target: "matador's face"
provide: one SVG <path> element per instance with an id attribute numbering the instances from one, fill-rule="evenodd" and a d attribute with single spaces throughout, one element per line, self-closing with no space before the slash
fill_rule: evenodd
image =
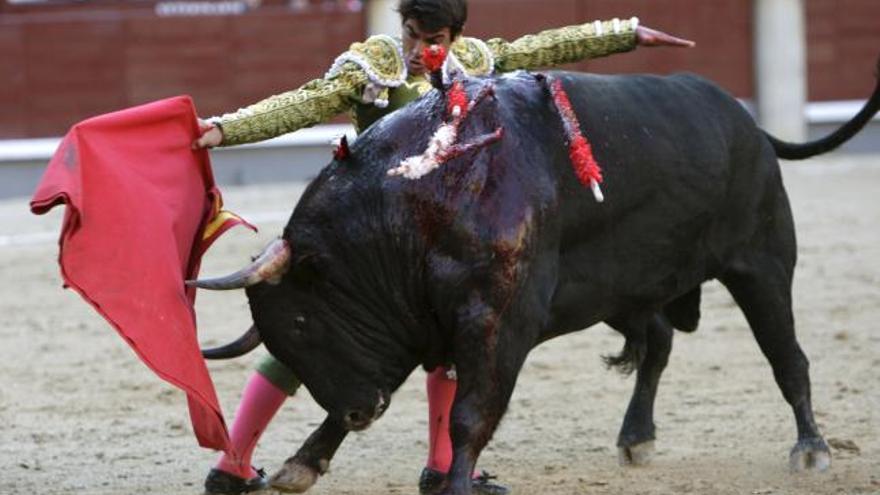
<path id="1" fill-rule="evenodd" d="M 427 46 L 434 45 L 441 45 L 448 51 L 449 47 L 453 41 L 450 28 L 446 27 L 434 32 L 426 32 L 422 30 L 419 24 L 415 19 L 410 18 L 404 20 L 402 28 L 402 38 L 404 57 L 410 75 L 420 75 L 425 73 L 425 68 L 422 59 L 422 52 Z"/>

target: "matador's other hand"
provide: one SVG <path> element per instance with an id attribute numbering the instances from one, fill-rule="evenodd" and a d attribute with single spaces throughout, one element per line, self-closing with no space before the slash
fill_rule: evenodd
<path id="1" fill-rule="evenodd" d="M 695 42 L 670 35 L 666 33 L 643 26 L 637 26 L 636 31 L 637 45 L 649 47 L 661 46 L 682 47 L 691 47 L 695 46 Z"/>
<path id="2" fill-rule="evenodd" d="M 193 142 L 192 147 L 194 149 L 212 148 L 221 144 L 223 140 L 223 134 L 221 128 L 214 124 L 198 118 L 198 123 L 200 136 L 197 140 Z"/>

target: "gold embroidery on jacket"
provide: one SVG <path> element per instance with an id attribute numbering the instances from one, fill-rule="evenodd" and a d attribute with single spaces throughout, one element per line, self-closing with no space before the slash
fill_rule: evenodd
<path id="1" fill-rule="evenodd" d="M 264 140 L 327 121 L 344 112 L 351 111 L 357 123 L 371 122 L 410 101 L 394 97 L 396 93 L 414 95 L 421 92 L 400 91 L 408 77 L 400 39 L 379 35 L 351 45 L 351 49 L 339 57 L 323 79 L 315 79 L 297 89 L 276 95 L 217 119 L 223 126 L 224 139 L 222 147 Z M 537 34 L 524 36 L 512 42 L 497 38 L 484 42 L 475 38 L 461 37 L 453 43 L 450 51 L 468 75 L 481 76 L 521 69 L 538 69 L 632 50 L 636 46 L 635 31 L 638 21 L 634 19 L 598 22 L 543 31 Z M 369 118 L 361 119 L 362 111 L 370 114 Z M 390 100 L 393 104 L 383 107 Z"/>

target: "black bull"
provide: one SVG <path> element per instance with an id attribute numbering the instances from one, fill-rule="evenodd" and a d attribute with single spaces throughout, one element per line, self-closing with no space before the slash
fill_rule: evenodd
<path id="1" fill-rule="evenodd" d="M 655 437 L 653 403 L 661 374 L 668 360 L 674 328 L 693 332 L 699 319 L 700 285 L 711 278 L 723 282 L 740 306 L 796 420 L 798 436 L 790 458 L 793 469 L 824 469 L 830 464 L 830 452 L 815 423 L 811 407 L 808 362 L 795 337 L 791 304 L 791 284 L 796 258 L 795 228 L 776 157 L 803 158 L 829 150 L 853 136 L 880 107 L 880 85 L 859 115 L 828 138 L 803 145 L 783 143 L 764 133 L 737 101 L 710 82 L 694 76 L 603 76 L 558 72 L 604 175 L 602 204 L 575 178 L 559 116 L 539 78 L 522 72 L 492 80 L 495 96 L 476 107 L 463 123 L 462 141 L 503 127 L 502 140 L 457 157 L 417 181 L 386 175 L 406 157 L 420 154 L 446 115 L 444 93 L 436 91 L 383 119 L 358 138 L 347 158 L 333 161 L 306 190 L 282 235 L 290 247 L 289 269 L 279 278 L 247 288 L 255 328 L 271 353 L 291 368 L 329 414 L 327 420 L 272 480 L 280 489 L 306 490 L 324 470 L 348 430 L 364 428 L 384 412 L 391 395 L 419 364 L 427 369 L 452 362 L 457 370 L 458 386 L 451 415 L 454 462 L 442 493 L 467 494 L 475 462 L 504 414 L 518 374 L 530 350 L 547 339 L 604 322 L 626 336 L 623 352 L 608 363 L 637 370 L 636 384 L 617 442 L 623 462 L 644 463 Z M 465 89 L 474 96 L 488 80 L 465 80 Z"/>

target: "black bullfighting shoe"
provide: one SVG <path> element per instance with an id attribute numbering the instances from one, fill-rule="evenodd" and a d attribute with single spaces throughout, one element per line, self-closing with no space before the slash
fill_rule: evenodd
<path id="1" fill-rule="evenodd" d="M 223 471 L 213 468 L 210 471 L 205 481 L 205 490 L 204 495 L 238 495 L 256 492 L 268 489 L 268 482 L 266 479 L 265 472 L 261 469 L 257 470 L 258 476 L 249 479 L 245 479 Z"/>
<path id="2" fill-rule="evenodd" d="M 491 482 L 495 477 L 488 474 L 486 471 L 482 471 L 480 475 L 472 479 L 472 493 L 475 495 L 509 495 L 510 491 L 507 487 Z M 445 474 L 435 470 L 425 467 L 422 472 L 418 483 L 420 495 L 430 495 L 436 492 L 445 479 Z"/>

